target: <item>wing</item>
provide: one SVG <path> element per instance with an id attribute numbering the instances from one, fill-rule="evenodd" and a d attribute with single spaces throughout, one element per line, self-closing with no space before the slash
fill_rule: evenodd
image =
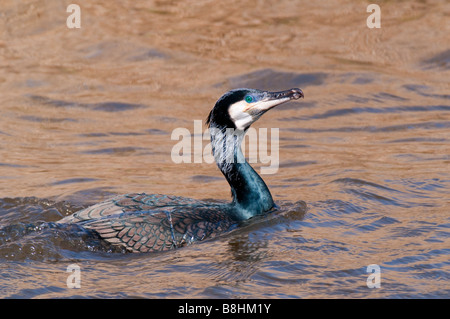
<path id="1" fill-rule="evenodd" d="M 140 211 L 126 212 L 112 218 L 105 217 L 95 220 L 89 220 L 79 223 L 84 227 L 92 230 L 98 233 L 100 237 L 111 244 L 123 247 L 132 252 L 145 252 L 164 251 L 184 246 L 193 242 L 215 237 L 234 228 L 237 224 L 226 213 L 206 208 L 184 207 L 180 207 L 170 210 L 166 210 L 148 211 L 144 212 Z"/>
<path id="2" fill-rule="evenodd" d="M 114 215 L 118 215 L 125 212 L 158 210 L 165 208 L 184 206 L 200 207 L 204 206 L 203 202 L 188 198 L 167 195 L 153 194 L 127 194 L 125 195 L 120 195 L 103 202 L 79 211 L 58 221 L 58 223 L 75 223 L 83 221 L 92 220 Z"/>
<path id="3" fill-rule="evenodd" d="M 58 223 L 76 223 L 95 232 L 104 240 L 114 245 L 123 247 L 129 251 L 137 252 L 162 251 L 184 246 L 196 241 L 214 237 L 232 229 L 237 224 L 227 214 L 223 204 L 213 204 L 183 197 L 155 194 L 128 194 L 118 196 L 98 204 L 94 205 L 61 219 Z"/>

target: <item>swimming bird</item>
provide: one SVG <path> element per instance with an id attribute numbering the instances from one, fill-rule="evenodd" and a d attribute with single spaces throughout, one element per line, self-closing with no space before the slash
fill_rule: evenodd
<path id="1" fill-rule="evenodd" d="M 247 162 L 241 150 L 241 143 L 248 128 L 266 112 L 276 106 L 286 102 L 304 97 L 302 90 L 295 88 L 278 92 L 271 92 L 254 89 L 241 89 L 230 90 L 218 99 L 206 120 L 210 130 L 212 150 L 217 165 L 230 185 L 232 197 L 231 203 L 220 203 L 197 200 L 178 196 L 154 194 L 129 194 L 116 196 L 111 199 L 84 209 L 64 218 L 56 223 L 61 224 L 76 224 L 95 233 L 102 239 L 113 245 L 118 246 L 132 252 L 149 252 L 169 250 L 214 237 L 236 228 L 240 222 L 272 210 L 275 204 L 268 188 L 264 181 Z"/>

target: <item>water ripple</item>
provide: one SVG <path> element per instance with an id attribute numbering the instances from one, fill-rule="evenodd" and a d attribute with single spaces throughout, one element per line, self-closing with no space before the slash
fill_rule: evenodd
<path id="1" fill-rule="evenodd" d="M 57 107 L 77 107 L 90 109 L 98 111 L 112 112 L 116 112 L 132 110 L 140 108 L 144 108 L 148 106 L 141 104 L 135 104 L 123 102 L 115 102 L 117 101 L 94 103 L 83 103 L 67 101 L 49 98 L 44 96 L 36 95 L 26 95 L 33 103 L 37 103 Z"/>
<path id="2" fill-rule="evenodd" d="M 380 133 L 401 131 L 414 130 L 444 130 L 450 128 L 450 121 L 430 121 L 432 122 L 411 123 L 395 125 L 383 126 L 361 126 L 363 127 L 356 126 L 352 126 L 329 128 L 304 128 L 300 127 L 290 128 L 286 128 L 286 130 L 294 132 L 307 133 L 339 132 L 363 132 Z"/>
<path id="3" fill-rule="evenodd" d="M 450 111 L 450 105 L 431 105 L 429 106 L 401 106 L 380 108 L 376 107 L 359 107 L 345 108 L 333 110 L 326 111 L 325 113 L 317 114 L 309 116 L 297 116 L 286 118 L 281 118 L 278 120 L 285 121 L 298 121 L 296 120 L 306 121 L 316 119 L 324 119 L 343 116 L 347 116 L 350 114 L 361 114 L 365 113 L 374 114 L 389 114 L 411 112 L 425 112 L 438 111 L 445 112 Z"/>

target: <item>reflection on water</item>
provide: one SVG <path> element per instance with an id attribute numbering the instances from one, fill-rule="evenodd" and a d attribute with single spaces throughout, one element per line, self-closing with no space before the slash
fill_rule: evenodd
<path id="1" fill-rule="evenodd" d="M 449 261 L 450 119 L 448 3 L 443 1 L 380 2 L 382 14 L 381 29 L 366 28 L 366 2 L 344 1 L 250 1 L 244 6 L 236 1 L 110 2 L 83 1 L 81 30 L 66 28 L 68 1 L 3 1 L 0 19 L 0 229 L 0 293 L 2 297 L 166 297 L 277 298 L 348 297 L 353 298 L 448 297 Z M 195 119 L 203 121 L 217 98 L 230 88 L 245 87 L 275 90 L 302 87 L 306 99 L 280 106 L 262 117 L 255 127 L 279 128 L 280 167 L 276 174 L 263 175 L 280 209 L 276 213 L 249 221 L 226 236 L 163 254 L 139 255 L 120 253 L 83 229 L 60 229 L 52 223 L 82 208 L 116 194 L 131 192 L 163 193 L 202 199 L 229 200 L 229 187 L 214 164 L 175 164 L 171 159 L 171 132 L 178 127 L 192 128 Z M 83 276 L 80 289 L 67 289 L 67 265 L 77 263 Z M 381 266 L 381 287 L 371 289 L 366 286 L 368 264 Z M 256 171 L 265 164 L 256 163 Z"/>

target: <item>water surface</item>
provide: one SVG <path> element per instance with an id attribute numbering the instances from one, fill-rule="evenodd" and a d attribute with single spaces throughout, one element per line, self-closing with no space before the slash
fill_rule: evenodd
<path id="1" fill-rule="evenodd" d="M 368 1 L 245 1 L 196 1 L 160 2 L 112 1 L 105 3 L 82 1 L 82 29 L 66 28 L 66 8 L 71 1 L 10 1 L 3 1 L 0 16 L 0 225 L 0 297 L 10 298 L 109 297 L 198 298 L 448 298 L 450 273 L 450 141 L 449 4 L 445 1 L 381 1 L 382 29 L 369 29 L 366 24 Z M 201 199 L 230 200 L 230 190 L 214 163 L 174 163 L 170 155 L 176 141 L 171 140 L 171 131 L 181 127 L 193 131 L 195 119 L 204 121 L 215 101 L 226 91 L 240 86 L 274 90 L 302 87 L 306 99 L 288 103 L 269 112 L 255 124 L 255 128 L 279 128 L 279 170 L 263 176 L 281 210 L 273 214 L 252 220 L 225 236 L 168 253 L 154 254 L 124 254 L 90 238 L 82 229 L 63 230 L 43 227 L 84 207 L 118 194 L 133 192 L 162 193 Z M 66 268 L 73 263 L 80 267 L 82 281 L 80 289 L 68 289 Z M 381 287 L 371 289 L 366 285 L 368 265 L 377 264 L 381 270 Z M 264 163 L 254 164 L 258 172 Z"/>

